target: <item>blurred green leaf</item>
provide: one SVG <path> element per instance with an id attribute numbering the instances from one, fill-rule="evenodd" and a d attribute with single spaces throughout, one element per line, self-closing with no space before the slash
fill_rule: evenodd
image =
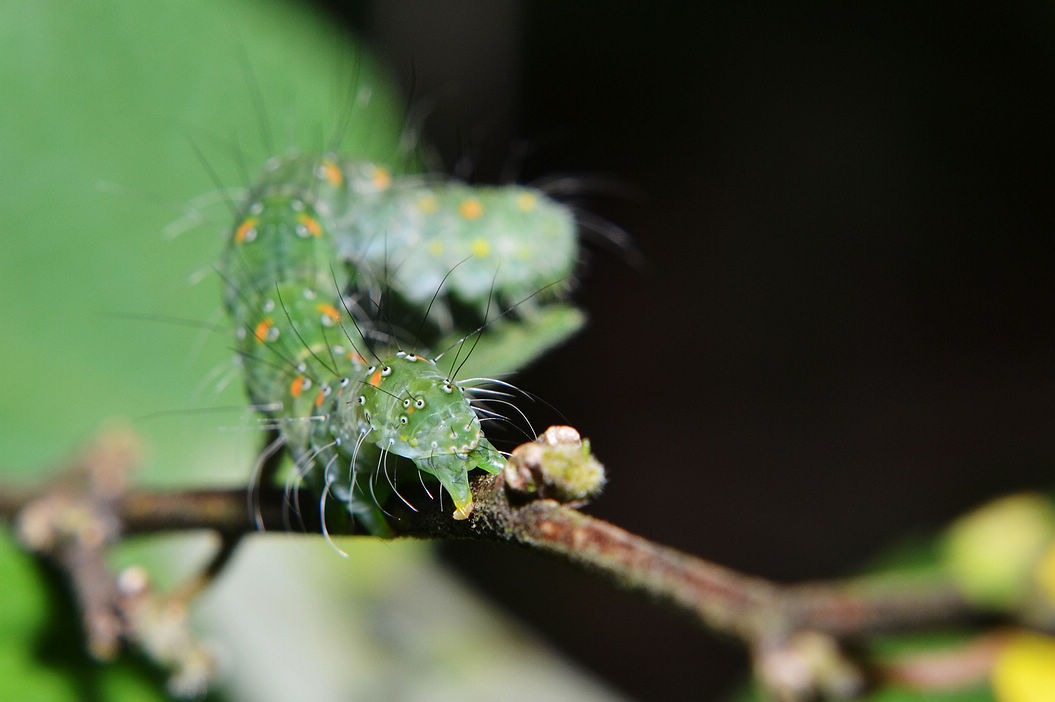
<path id="1" fill-rule="evenodd" d="M 343 144 L 347 152 L 384 161 L 395 153 L 402 122 L 399 103 L 371 63 L 334 28 L 294 3 L 190 0 L 73 3 L 49 0 L 12 7 L 0 24 L 0 95 L 0 161 L 5 165 L 0 197 L 5 233 L 0 263 L 0 323 L 5 341 L 0 348 L 0 451 L 4 479 L 57 463 L 110 417 L 128 417 L 153 455 L 140 478 L 156 482 L 244 480 L 258 434 L 244 410 L 221 416 L 189 409 L 244 404 L 238 382 L 217 398 L 209 387 L 196 395 L 192 391 L 213 368 L 232 364 L 226 334 L 201 334 L 182 325 L 130 317 L 170 315 L 195 322 L 217 322 L 218 286 L 214 274 L 198 287 L 187 286 L 187 277 L 217 258 L 230 213 L 219 196 L 200 209 L 205 222 L 171 241 L 162 236 L 166 227 L 186 216 L 185 202 L 216 189 L 209 170 L 226 186 L 242 187 L 274 145 L 319 150 L 343 113 L 352 115 Z M 60 583 L 15 548 L 6 530 L 0 533 L 0 700 L 163 699 L 163 674 L 133 656 L 104 667 L 85 656 L 76 614 Z M 217 426 L 242 425 L 237 432 L 218 432 Z M 182 414 L 147 418 L 170 409 Z"/>
<path id="2" fill-rule="evenodd" d="M 55 460 L 113 416 L 131 418 L 159 459 L 150 463 L 149 479 L 185 482 L 195 463 L 214 478 L 222 469 L 215 464 L 217 446 L 229 452 L 227 475 L 244 475 L 246 445 L 259 438 L 244 410 L 220 415 L 186 410 L 244 403 L 237 382 L 218 398 L 204 379 L 211 370 L 232 366 L 227 335 L 197 331 L 169 321 L 146 321 L 128 316 L 167 316 L 220 326 L 218 282 L 208 266 L 217 259 L 229 214 L 208 170 L 226 187 L 243 187 L 271 149 L 321 149 L 344 113 L 352 115 L 343 143 L 346 151 L 384 161 L 394 156 L 402 121 L 397 102 L 366 56 L 357 52 L 336 29 L 292 2 L 175 0 L 137 4 L 112 1 L 74 4 L 53 0 L 26 4 L 0 24 L 0 84 L 6 105 L 0 113 L 0 161 L 6 165 L 0 203 L 5 222 L 5 248 L 0 260 L 3 395 L 0 399 L 1 447 L 6 473 L 33 468 Z M 206 220 L 170 242 L 162 232 L 188 214 L 186 202 L 213 191 L 198 213 Z M 235 437 L 217 431 L 217 425 L 241 426 Z M 203 272 L 204 283 L 190 287 L 186 280 L 197 271 Z M 165 410 L 186 414 L 147 418 Z"/>

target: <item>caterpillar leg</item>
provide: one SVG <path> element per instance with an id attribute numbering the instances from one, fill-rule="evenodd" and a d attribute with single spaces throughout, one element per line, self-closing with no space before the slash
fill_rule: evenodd
<path id="1" fill-rule="evenodd" d="M 435 476 L 451 497 L 455 504 L 454 519 L 466 519 L 472 511 L 473 507 L 472 495 L 469 487 L 468 472 L 473 466 L 469 465 L 466 459 L 459 458 L 455 455 L 433 457 L 427 462 L 427 466 L 418 467 Z"/>

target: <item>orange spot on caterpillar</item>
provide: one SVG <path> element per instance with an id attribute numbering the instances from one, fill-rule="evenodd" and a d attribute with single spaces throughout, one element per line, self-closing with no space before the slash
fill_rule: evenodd
<path id="1" fill-rule="evenodd" d="M 316 309 L 333 324 L 335 324 L 339 321 L 340 317 L 339 313 L 335 307 L 329 304 L 321 303 L 316 306 Z"/>
<path id="2" fill-rule="evenodd" d="M 317 395 L 314 402 L 315 407 L 321 407 L 324 401 L 325 395 L 323 391 L 320 391 Z"/>
<path id="3" fill-rule="evenodd" d="M 290 387 L 290 393 L 292 397 L 299 398 L 303 390 L 306 378 L 303 376 L 299 376 L 293 380 Z"/>
<path id="4" fill-rule="evenodd" d="M 264 343 L 267 339 L 270 331 L 274 324 L 273 318 L 268 317 L 262 320 L 256 327 L 254 331 L 254 336 L 258 343 Z"/>
<path id="5" fill-rule="evenodd" d="M 349 359 L 357 362 L 362 365 L 366 365 L 366 361 L 359 353 L 355 352 L 348 352 L 347 357 Z"/>
<path id="6" fill-rule="evenodd" d="M 318 221 L 306 214 L 298 214 L 298 221 L 305 226 L 308 231 L 312 236 L 317 237 L 321 236 L 322 230 Z"/>
<path id="7" fill-rule="evenodd" d="M 234 235 L 234 239 L 236 243 L 243 243 L 251 230 L 255 228 L 259 221 L 257 217 L 249 217 L 240 224 L 237 228 Z"/>
<path id="8" fill-rule="evenodd" d="M 481 202 L 475 198 L 468 198 L 459 205 L 459 213 L 464 219 L 474 220 L 480 217 L 483 213 L 484 208 Z"/>
<path id="9" fill-rule="evenodd" d="M 379 387 L 381 380 L 382 375 L 380 369 L 377 369 L 371 376 L 369 380 L 369 384 L 374 387 Z"/>
<path id="10" fill-rule="evenodd" d="M 379 190 L 387 189 L 391 184 L 391 177 L 388 171 L 384 167 L 376 166 L 371 175 L 371 179 L 375 187 Z"/>
<path id="11" fill-rule="evenodd" d="M 329 183 L 335 187 L 340 186 L 343 182 L 343 175 L 339 167 L 331 161 L 327 160 L 323 160 L 321 163 L 321 172 L 323 176 Z"/>

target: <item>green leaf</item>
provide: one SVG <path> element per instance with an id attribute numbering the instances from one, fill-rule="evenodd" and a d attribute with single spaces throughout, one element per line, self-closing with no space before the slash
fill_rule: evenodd
<path id="1" fill-rule="evenodd" d="M 403 108 L 364 54 L 349 46 L 336 29 L 293 3 L 190 0 L 72 3 L 53 0 L 26 4 L 0 25 L 0 44 L 6 48 L 0 76 L 6 107 L 0 114 L 0 161 L 6 165 L 0 205 L 4 218 L 4 254 L 0 258 L 0 323 L 5 341 L 0 352 L 5 381 L 0 404 L 0 449 L 9 473 L 54 461 L 114 416 L 130 418 L 160 459 L 150 464 L 150 479 L 187 482 L 189 465 L 199 462 L 215 477 L 215 461 L 194 460 L 219 448 L 245 457 L 258 436 L 250 431 L 218 433 L 217 423 L 248 425 L 245 411 L 219 415 L 186 410 L 243 403 L 237 381 L 219 398 L 208 385 L 196 394 L 192 390 L 216 368 L 231 368 L 228 334 L 189 330 L 186 325 L 128 317 L 171 316 L 199 324 L 218 323 L 219 280 L 211 271 L 231 216 L 209 171 L 226 187 L 241 188 L 271 149 L 321 149 L 347 112 L 351 117 L 342 145 L 349 154 L 384 160 L 396 155 Z M 206 221 L 170 241 L 162 233 L 187 215 L 186 202 L 212 192 L 198 213 Z M 195 271 L 204 273 L 201 285 L 186 284 Z M 245 461 L 229 460 L 235 474 L 244 471 Z M 185 412 L 176 416 L 150 416 L 165 411 Z"/>
<path id="2" fill-rule="evenodd" d="M 231 365 L 227 333 L 206 335 L 177 324 L 131 317 L 167 315 L 207 323 L 221 300 L 215 274 L 192 288 L 186 278 L 217 258 L 231 216 L 220 196 L 200 209 L 205 221 L 172 241 L 163 236 L 166 226 L 186 216 L 185 202 L 216 189 L 210 170 L 224 186 L 243 187 L 271 148 L 321 149 L 323 135 L 333 134 L 343 110 L 353 110 L 343 145 L 350 154 L 381 160 L 393 156 L 402 125 L 401 105 L 368 59 L 332 26 L 293 3 L 195 0 L 62 2 L 22 3 L 0 23 L 0 87 L 6 107 L 0 111 L 1 212 L 4 220 L 4 249 L 0 259 L 0 323 L 4 340 L 0 352 L 4 392 L 0 394 L 0 477 L 40 480 L 39 466 L 58 463 L 111 417 L 128 417 L 153 456 L 138 479 L 174 483 L 245 479 L 258 432 L 219 432 L 217 414 L 203 411 L 149 419 L 151 413 L 245 403 L 236 381 L 222 397 L 191 391 L 214 367 Z M 163 700 L 164 673 L 132 655 L 112 665 L 100 665 L 86 656 L 77 616 L 61 581 L 17 550 L 5 529 L 0 532 L 0 700 Z M 244 409 L 219 419 L 220 425 L 250 424 Z M 269 136 L 262 134 L 261 121 L 270 122 Z"/>

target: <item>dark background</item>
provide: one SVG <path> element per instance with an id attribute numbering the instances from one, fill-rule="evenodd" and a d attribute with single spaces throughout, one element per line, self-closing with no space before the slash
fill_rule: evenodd
<path id="1" fill-rule="evenodd" d="M 578 299 L 592 316 L 588 331 L 520 377 L 519 383 L 547 399 L 590 438 L 609 469 L 610 487 L 590 511 L 650 538 L 769 578 L 792 580 L 844 575 L 894 539 L 938 527 L 959 512 L 999 492 L 1052 484 L 1055 331 L 1052 239 L 1055 211 L 1055 9 L 1048 3 L 967 8 L 955 5 L 896 10 L 877 7 L 788 8 L 781 4 L 384 2 L 331 8 L 370 40 L 430 114 L 423 128 L 447 169 L 481 182 L 575 174 L 585 186 L 599 174 L 618 184 L 587 200 L 588 210 L 631 232 L 645 264 L 592 238 Z M 638 699 L 717 699 L 747 668 L 739 648 L 561 565 L 512 549 L 465 544 L 444 549 L 460 571 L 597 674 Z M 542 406 L 530 408 L 539 425 L 555 419 Z"/>

